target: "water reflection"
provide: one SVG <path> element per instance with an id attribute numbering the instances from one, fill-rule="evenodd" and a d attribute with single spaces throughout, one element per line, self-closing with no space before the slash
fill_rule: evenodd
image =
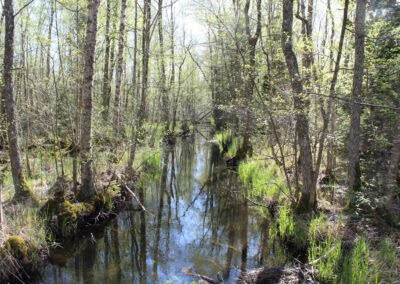
<path id="1" fill-rule="evenodd" d="M 196 272 L 216 279 L 223 278 L 226 283 L 232 283 L 242 269 L 251 268 L 267 262 L 275 252 L 274 243 L 268 239 L 268 225 L 253 208 L 248 205 L 235 173 L 226 169 L 224 161 L 220 157 L 218 147 L 207 142 L 204 136 L 197 134 L 193 141 L 181 141 L 173 148 L 164 149 L 159 173 L 156 180 L 150 178 L 138 192 L 139 198 L 150 213 L 142 212 L 124 212 L 108 226 L 81 241 L 73 247 L 54 252 L 52 259 L 53 263 L 46 268 L 42 279 L 43 283 L 188 283 L 197 280 L 182 273 L 182 269 L 189 267 Z M 57 257 L 63 261 L 56 261 Z"/>

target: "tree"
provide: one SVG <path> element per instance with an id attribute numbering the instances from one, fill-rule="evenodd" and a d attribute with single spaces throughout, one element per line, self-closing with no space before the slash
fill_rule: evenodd
<path id="1" fill-rule="evenodd" d="M 252 115 L 250 109 L 253 98 L 253 94 L 255 85 L 255 81 L 256 73 L 255 75 L 256 55 L 256 46 L 259 39 L 261 35 L 261 0 L 256 0 L 257 14 L 257 18 L 256 29 L 254 35 L 252 35 L 250 25 L 250 18 L 249 14 L 250 4 L 251 0 L 247 0 L 245 4 L 244 10 L 245 20 L 245 27 L 247 38 L 248 67 L 246 69 L 246 76 L 244 94 L 245 106 L 245 126 L 243 146 L 243 151 L 251 153 L 250 139 L 252 124 Z"/>
<path id="2" fill-rule="evenodd" d="M 19 145 L 18 128 L 18 120 L 15 103 L 14 96 L 13 67 L 14 57 L 14 39 L 15 17 L 13 7 L 13 0 L 7 0 L 4 2 L 5 26 L 4 57 L 4 61 L 3 80 L 4 84 L 3 89 L 3 97 L 6 99 L 5 103 L 7 118 L 7 132 L 12 175 L 15 191 L 14 200 L 18 201 L 33 200 L 36 204 L 37 200 L 34 198 L 33 194 L 26 181 L 22 166 L 20 149 Z"/>
<path id="3" fill-rule="evenodd" d="M 353 81 L 352 96 L 351 113 L 350 136 L 348 146 L 349 163 L 348 166 L 348 182 L 350 190 L 354 192 L 360 190 L 361 186 L 360 154 L 360 122 L 362 109 L 361 104 L 361 99 L 363 88 L 364 59 L 365 33 L 366 2 L 366 0 L 357 0 L 355 22 L 355 51 L 354 66 Z"/>
<path id="4" fill-rule="evenodd" d="M 295 130 L 300 150 L 300 165 L 302 181 L 301 192 L 298 208 L 301 211 L 310 211 L 316 207 L 316 189 L 313 183 L 313 175 L 312 156 L 310 144 L 308 119 L 307 114 L 307 108 L 309 104 L 307 97 L 303 93 L 302 79 L 300 75 L 296 56 L 293 50 L 293 0 L 283 0 L 283 11 L 282 34 L 281 41 L 286 63 L 290 76 L 293 95 L 296 124 Z"/>
<path id="5" fill-rule="evenodd" d="M 169 127 L 169 103 L 168 92 L 166 84 L 166 77 L 164 47 L 163 23 L 163 0 L 158 0 L 158 24 L 159 40 L 160 48 L 161 80 L 160 84 L 162 103 L 162 116 L 165 131 L 168 131 Z"/>
<path id="6" fill-rule="evenodd" d="M 95 58 L 95 54 L 97 30 L 97 17 L 100 0 L 89 0 L 88 3 L 87 22 L 86 33 L 86 39 L 84 51 L 84 72 L 82 96 L 81 128 L 81 147 L 80 151 L 81 159 L 81 188 L 79 198 L 83 200 L 89 198 L 95 194 L 93 175 L 91 135 L 92 129 L 92 97 L 93 81 Z"/>
<path id="7" fill-rule="evenodd" d="M 113 122 L 116 139 L 118 135 L 120 128 L 120 111 L 121 105 L 120 101 L 121 91 L 121 85 L 123 69 L 124 53 L 125 41 L 124 43 L 125 33 L 125 29 L 126 7 L 127 7 L 126 0 L 121 0 L 121 14 L 120 19 L 119 36 L 118 45 L 117 66 L 116 85 L 114 101 L 114 122 Z"/>
<path id="8" fill-rule="evenodd" d="M 103 109 L 102 112 L 103 120 L 107 123 L 109 112 L 110 99 L 111 89 L 111 84 L 109 76 L 110 59 L 111 39 L 110 31 L 111 13 L 111 0 L 107 0 L 106 16 L 105 39 L 105 44 L 104 67 L 103 77 L 102 94 L 102 105 Z"/>
<path id="9" fill-rule="evenodd" d="M 129 161 L 128 162 L 127 171 L 128 173 L 132 171 L 133 162 L 135 158 L 137 144 L 140 133 L 146 114 L 146 104 L 148 89 L 149 62 L 149 54 L 151 35 L 151 0 L 145 0 L 144 4 L 143 15 L 143 20 L 142 49 L 143 54 L 142 59 L 142 85 L 141 94 L 137 116 L 137 122 L 132 132 L 132 143 Z"/>

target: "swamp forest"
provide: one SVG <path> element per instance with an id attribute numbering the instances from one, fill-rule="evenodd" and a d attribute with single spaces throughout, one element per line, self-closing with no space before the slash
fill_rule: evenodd
<path id="1" fill-rule="evenodd" d="M 0 113 L 0 283 L 350 283 L 400 283 L 400 1 L 394 0 L 1 0 L 0 32 L 1 86 Z"/>

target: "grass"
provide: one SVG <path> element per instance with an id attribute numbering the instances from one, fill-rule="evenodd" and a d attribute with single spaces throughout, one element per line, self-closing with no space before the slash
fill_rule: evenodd
<path id="1" fill-rule="evenodd" d="M 323 283 L 396 283 L 399 275 L 400 263 L 399 250 L 392 238 L 387 238 L 381 241 L 377 246 L 373 247 L 368 239 L 363 237 L 354 242 L 353 249 L 343 249 L 342 242 L 342 235 L 344 226 L 342 216 L 335 222 L 322 213 L 314 217 L 308 222 L 302 217 L 295 215 L 292 209 L 287 205 L 281 206 L 269 230 L 271 240 L 279 239 L 287 243 L 294 243 L 296 249 L 307 248 L 307 255 L 308 261 L 317 271 L 317 279 Z"/>
<path id="2" fill-rule="evenodd" d="M 356 242 L 354 247 L 351 253 L 347 256 L 345 258 L 343 262 L 343 270 L 341 274 L 340 283 L 367 283 L 370 265 L 369 262 L 370 251 L 366 239 L 362 238 Z"/>
<path id="3" fill-rule="evenodd" d="M 284 196 L 288 194 L 287 191 L 284 179 L 284 177 L 281 173 L 279 168 L 272 160 L 268 163 L 264 160 L 259 160 L 249 159 L 240 163 L 238 170 L 239 178 L 248 189 L 251 197 L 260 200 L 264 200 L 265 198 L 272 199 L 280 199 L 283 193 Z"/>
<path id="4" fill-rule="evenodd" d="M 270 236 L 273 238 L 278 238 L 287 242 L 293 242 L 299 250 L 306 245 L 307 237 L 307 233 L 306 226 L 303 220 L 294 214 L 292 210 L 289 205 L 283 205 L 280 209 L 276 218 L 273 224 L 270 228 Z"/>
<path id="5" fill-rule="evenodd" d="M 312 219 L 309 226 L 308 235 L 309 242 L 310 244 L 308 250 L 308 258 L 310 262 L 315 262 L 314 266 L 318 269 L 319 273 L 318 275 L 319 279 L 325 282 L 333 282 L 337 281 L 337 272 L 340 265 L 341 253 L 342 253 L 341 238 L 338 233 L 338 227 L 342 226 L 340 220 L 338 226 L 332 225 L 322 213 L 320 215 Z"/>
<path id="6" fill-rule="evenodd" d="M 370 280 L 374 283 L 383 283 L 381 282 L 389 283 L 393 283 L 397 280 L 400 273 L 400 264 L 399 249 L 391 238 L 385 238 L 378 246 L 378 250 L 374 252 L 372 257 L 373 261 L 373 265 L 374 277 Z"/>

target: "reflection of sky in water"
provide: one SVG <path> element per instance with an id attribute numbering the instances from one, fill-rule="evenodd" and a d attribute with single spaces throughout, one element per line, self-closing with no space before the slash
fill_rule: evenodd
<path id="1" fill-rule="evenodd" d="M 170 160 L 167 173 L 166 190 L 161 217 L 160 231 L 156 230 L 159 220 L 158 210 L 161 192 L 160 181 L 151 182 L 147 187 L 145 206 L 153 215 L 145 214 L 146 236 L 146 275 L 147 283 L 188 283 L 198 279 L 183 275 L 182 268 L 191 267 L 194 271 L 216 279 L 218 271 L 223 271 L 227 267 L 231 268 L 230 279 L 225 283 L 231 283 L 237 274 L 234 267 L 240 267 L 243 241 L 242 223 L 246 216 L 242 203 L 226 196 L 226 187 L 236 186 L 235 178 L 231 179 L 230 174 L 215 174 L 212 185 L 204 187 L 202 183 L 209 179 L 209 172 L 212 158 L 209 144 L 205 144 L 205 138 L 199 138 L 196 143 L 177 143 L 175 154 L 175 170 L 176 178 L 172 186 L 173 196 L 172 198 L 170 185 L 172 169 Z M 104 231 L 105 236 L 97 237 L 96 249 L 91 245 L 84 249 L 80 248 L 66 263 L 65 267 L 50 265 L 46 268 L 42 282 L 47 283 L 140 283 L 140 272 L 144 270 L 140 265 L 140 235 L 141 213 L 123 212 L 108 228 Z M 261 237 L 259 224 L 261 220 L 248 208 L 247 229 L 248 252 L 247 263 L 248 267 L 256 267 Z M 154 278 L 156 270 L 158 281 Z M 168 205 L 168 194 L 171 201 Z M 230 265 L 226 265 L 230 257 Z M 138 245 L 133 246 L 134 240 Z M 157 235 L 159 240 L 157 249 Z"/>

